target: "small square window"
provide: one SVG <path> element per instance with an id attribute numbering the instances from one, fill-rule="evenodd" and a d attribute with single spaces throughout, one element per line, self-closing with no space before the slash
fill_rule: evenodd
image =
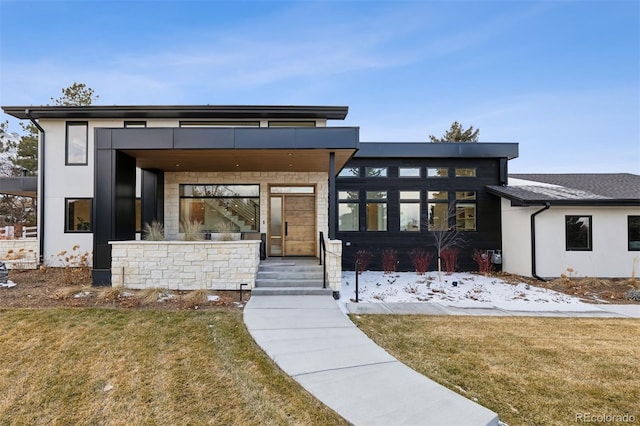
<path id="1" fill-rule="evenodd" d="M 148 126 L 147 125 L 146 121 L 124 121 L 124 127 L 127 128 L 145 128 Z"/>
<path id="2" fill-rule="evenodd" d="M 359 168 L 355 167 L 357 168 L 346 168 L 342 169 L 338 175 L 340 177 L 359 177 L 360 172 Z"/>
<path id="3" fill-rule="evenodd" d="M 85 198 L 83 199 L 65 199 L 65 232 L 84 233 L 88 233 L 92 232 L 92 198 Z"/>
<path id="4" fill-rule="evenodd" d="M 640 251 L 640 216 L 628 216 L 628 251 Z"/>
<path id="5" fill-rule="evenodd" d="M 567 251 L 592 251 L 592 228 L 591 224 L 592 218 L 591 216 L 565 216 L 566 248 Z"/>
<path id="6" fill-rule="evenodd" d="M 458 203 L 456 206 L 456 229 L 460 231 L 476 231 L 476 207 L 475 203 Z"/>
<path id="7" fill-rule="evenodd" d="M 366 177 L 387 177 L 387 168 L 385 167 L 366 167 Z"/>
<path id="8" fill-rule="evenodd" d="M 408 168 L 404 167 L 400 167 L 399 170 L 399 177 L 420 177 L 420 168 L 418 167 L 414 167 Z"/>
<path id="9" fill-rule="evenodd" d="M 387 192 L 385 191 L 368 191 L 367 190 L 366 195 L 367 200 L 386 200 L 387 198 Z"/>
<path id="10" fill-rule="evenodd" d="M 66 165 L 88 165 L 88 124 L 85 122 L 67 122 L 66 133 Z"/>
<path id="11" fill-rule="evenodd" d="M 420 199 L 420 191 L 400 191 L 399 196 L 400 200 L 414 200 L 419 201 Z"/>
<path id="12" fill-rule="evenodd" d="M 446 191 L 428 191 L 428 199 L 431 200 L 447 200 L 448 198 L 448 192 Z"/>
<path id="13" fill-rule="evenodd" d="M 456 168 L 455 171 L 455 176 L 458 177 L 475 177 L 476 175 L 476 168 Z"/>
<path id="14" fill-rule="evenodd" d="M 457 191 L 456 194 L 456 200 L 476 200 L 476 192 L 468 191 Z"/>
<path id="15" fill-rule="evenodd" d="M 357 191 L 340 191 L 339 190 L 338 195 L 339 200 L 358 200 L 359 198 L 359 192 Z"/>
<path id="16" fill-rule="evenodd" d="M 427 168 L 427 177 L 430 178 L 444 178 L 448 177 L 448 168 Z"/>

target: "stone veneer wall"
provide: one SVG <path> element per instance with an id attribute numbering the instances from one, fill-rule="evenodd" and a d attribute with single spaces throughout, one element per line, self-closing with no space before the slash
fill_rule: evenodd
<path id="1" fill-rule="evenodd" d="M 342 272 L 341 268 L 342 264 L 342 240 L 327 240 L 326 245 L 326 257 L 327 275 L 329 287 L 335 292 L 341 292 L 341 287 L 342 278 L 341 276 Z"/>
<path id="2" fill-rule="evenodd" d="M 246 290 L 254 287 L 260 259 L 259 254 L 260 241 L 120 241 L 112 242 L 112 286 L 136 289 L 153 288 L 164 288 L 178 290 L 216 289 L 217 290 L 239 290 L 241 284 L 248 284 Z"/>
<path id="3" fill-rule="evenodd" d="M 179 184 L 260 184 L 260 233 L 267 233 L 268 204 L 269 196 L 269 185 L 316 185 L 316 222 L 317 226 L 316 234 L 321 231 L 328 236 L 328 174 L 321 172 L 172 172 L 166 172 L 165 177 L 164 225 L 166 238 L 170 240 L 179 238 Z"/>
<path id="4" fill-rule="evenodd" d="M 5 262 L 8 269 L 36 269 L 38 265 L 38 256 L 39 244 L 37 238 L 27 238 L 29 239 L 0 240 L 0 261 Z"/>

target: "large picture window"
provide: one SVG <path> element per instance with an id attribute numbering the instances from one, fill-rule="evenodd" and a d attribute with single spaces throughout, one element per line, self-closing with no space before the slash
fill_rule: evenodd
<path id="1" fill-rule="evenodd" d="M 65 151 L 66 155 L 66 165 L 88 165 L 88 124 L 85 122 L 67 122 L 66 133 L 66 147 Z"/>
<path id="2" fill-rule="evenodd" d="M 566 246 L 566 251 L 592 251 L 592 216 L 565 216 Z"/>
<path id="3" fill-rule="evenodd" d="M 184 184 L 179 186 L 180 198 L 180 225 L 185 221 L 198 222 L 203 223 L 203 230 L 207 232 L 255 232 L 259 231 L 260 218 L 259 185 L 231 185 L 209 184 L 202 185 Z"/>
<path id="4" fill-rule="evenodd" d="M 338 196 L 339 201 L 338 208 L 338 213 L 339 217 L 338 226 L 338 231 L 359 231 L 359 195 L 358 191 L 339 191 Z"/>
<path id="5" fill-rule="evenodd" d="M 76 198 L 74 199 L 65 199 L 65 232 L 84 233 L 88 233 L 92 232 L 92 198 Z"/>
<path id="6" fill-rule="evenodd" d="M 628 251 L 640 251 L 640 216 L 628 216 Z"/>

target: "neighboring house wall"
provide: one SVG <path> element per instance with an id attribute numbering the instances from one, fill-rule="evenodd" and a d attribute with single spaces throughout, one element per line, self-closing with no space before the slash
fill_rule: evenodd
<path id="1" fill-rule="evenodd" d="M 638 207 L 576 207 L 553 206 L 536 216 L 536 274 L 542 277 L 558 277 L 563 274 L 584 277 L 627 277 L 640 275 L 640 251 L 628 251 L 628 215 L 638 215 Z M 531 276 L 530 227 L 530 217 L 533 212 L 540 210 L 541 206 L 526 208 L 510 206 L 510 202 L 503 200 L 503 270 L 507 272 Z M 565 237 L 565 219 L 566 215 L 591 216 L 592 238 L 592 251 L 567 251 Z"/>

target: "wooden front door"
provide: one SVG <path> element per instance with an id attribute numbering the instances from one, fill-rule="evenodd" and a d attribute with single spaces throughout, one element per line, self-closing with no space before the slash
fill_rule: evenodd
<path id="1" fill-rule="evenodd" d="M 270 194 L 269 256 L 316 256 L 316 243 L 316 208 L 314 195 L 308 195 Z"/>

